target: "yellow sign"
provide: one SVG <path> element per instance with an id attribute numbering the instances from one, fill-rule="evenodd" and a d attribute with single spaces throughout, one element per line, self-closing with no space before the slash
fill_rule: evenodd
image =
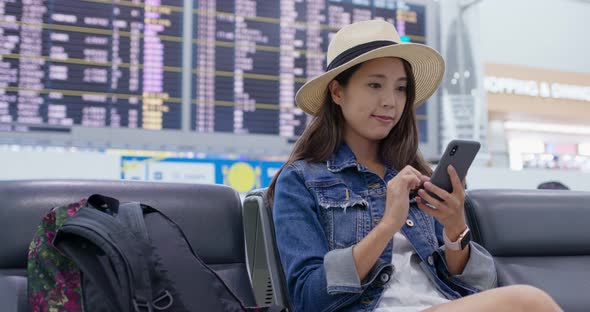
<path id="1" fill-rule="evenodd" d="M 222 169 L 224 177 L 224 184 L 229 185 L 240 193 L 244 193 L 256 188 L 260 188 L 260 177 L 261 171 L 259 167 L 255 167 L 255 168 L 248 164 L 243 162 L 238 162 L 229 167 L 224 165 Z"/>

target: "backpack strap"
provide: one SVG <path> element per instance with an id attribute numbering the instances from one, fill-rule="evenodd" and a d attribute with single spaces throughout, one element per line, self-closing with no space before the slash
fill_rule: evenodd
<path id="1" fill-rule="evenodd" d="M 114 288 L 121 305 L 122 311 L 130 311 L 128 304 L 132 301 L 134 311 L 153 311 L 151 303 L 152 296 L 147 258 L 151 255 L 143 253 L 146 249 L 145 244 L 137 244 L 137 236 L 120 222 L 102 210 L 93 209 L 91 205 L 81 209 L 76 215 L 66 222 L 58 232 L 54 243 L 57 248 L 63 250 L 70 258 L 76 262 L 85 274 L 96 277 L 102 274 L 108 275 L 115 273 L 115 279 L 109 278 L 109 288 Z M 104 251 L 111 261 L 115 272 L 107 269 L 96 273 L 96 268 L 102 266 L 95 266 L 86 263 L 95 263 L 99 260 L 87 262 L 88 258 L 85 251 L 77 246 L 67 246 L 71 239 L 64 239 L 68 237 L 80 237 Z M 104 278 L 98 278 L 96 282 L 105 282 Z M 112 280 L 120 282 L 114 284 Z"/>
<path id="2" fill-rule="evenodd" d="M 163 255 L 176 255 L 161 258 L 160 264 L 165 268 L 169 268 L 168 277 L 175 281 L 175 285 L 180 292 L 178 301 L 184 303 L 187 311 L 233 311 L 248 312 L 252 311 L 263 312 L 286 312 L 285 308 L 279 306 L 251 307 L 246 306 L 243 302 L 232 290 L 221 276 L 204 262 L 192 247 L 181 227 L 169 217 L 162 212 L 152 207 L 146 206 L 144 210 L 146 224 L 160 234 L 152 236 L 152 243 L 159 248 L 158 252 Z M 192 263 L 183 270 L 174 269 L 177 263 Z M 170 245 L 171 238 L 176 242 L 180 240 L 184 243 L 184 247 L 180 244 Z M 194 297 L 194 293 L 201 294 L 201 299 L 190 299 L 186 297 Z M 188 280 L 184 276 L 190 276 L 192 280 Z M 182 290 L 186 296 L 183 301 Z M 216 306 L 211 303 L 217 301 Z"/>
<path id="3" fill-rule="evenodd" d="M 141 252 L 140 256 L 145 262 L 147 266 L 147 271 L 142 274 L 142 279 L 147 279 L 142 282 L 150 289 L 145 289 L 152 295 L 146 299 L 150 300 L 146 302 L 136 302 L 134 299 L 134 306 L 138 312 L 138 307 L 145 307 L 146 304 L 151 304 L 152 307 L 160 311 L 165 310 L 173 305 L 173 299 L 171 295 L 156 278 L 158 274 L 156 271 L 156 267 L 152 259 L 152 248 L 144 217 L 144 213 L 156 211 L 153 207 L 134 202 L 124 204 L 120 207 L 116 216 L 116 220 L 131 231 L 135 238 L 133 242 L 137 244 Z M 152 287 L 161 288 L 154 293 Z"/>

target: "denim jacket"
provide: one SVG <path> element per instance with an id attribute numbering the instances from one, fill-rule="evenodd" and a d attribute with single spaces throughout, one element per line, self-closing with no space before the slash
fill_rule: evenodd
<path id="1" fill-rule="evenodd" d="M 388 245 L 365 279 L 360 281 L 352 254 L 352 247 L 370 232 L 379 222 L 384 213 L 387 182 L 397 173 L 389 167 L 383 179 L 358 163 L 354 155 L 344 142 L 326 163 L 311 163 L 304 161 L 297 161 L 284 168 L 277 180 L 274 199 L 273 214 L 277 243 L 287 283 L 288 292 L 295 311 L 373 311 L 377 306 L 385 287 L 396 287 L 388 282 L 396 266 L 392 262 L 392 240 Z M 405 223 L 401 230 L 410 242 L 421 260 L 421 266 L 440 292 L 451 300 L 495 287 L 498 282 L 492 256 L 482 247 L 474 242 L 470 242 L 470 256 L 463 272 L 459 275 L 450 275 L 445 260 L 441 224 L 412 203 Z"/>

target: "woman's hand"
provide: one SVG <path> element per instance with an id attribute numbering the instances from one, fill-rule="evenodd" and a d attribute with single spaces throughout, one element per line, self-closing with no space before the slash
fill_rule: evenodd
<path id="1" fill-rule="evenodd" d="M 439 197 L 442 200 L 439 200 L 430 195 L 424 190 L 419 190 L 416 200 L 419 208 L 423 211 L 437 219 L 444 227 L 446 234 L 453 240 L 459 236 L 466 228 L 464 209 L 465 187 L 461 182 L 454 167 L 450 164 L 447 169 L 452 185 L 453 190 L 451 194 L 429 182 L 424 183 L 424 188 Z M 427 206 L 426 203 L 430 204 L 434 209 Z"/>
<path id="2" fill-rule="evenodd" d="M 395 233 L 397 233 L 406 221 L 409 208 L 409 194 L 411 190 L 416 188 L 429 178 L 423 175 L 417 170 L 410 166 L 406 166 L 392 179 L 387 183 L 386 204 L 383 217 L 377 226 L 374 227 L 360 242 L 353 246 L 352 253 L 359 278 L 361 281 L 365 279 L 377 260 L 383 252 Z"/>
<path id="3" fill-rule="evenodd" d="M 424 175 L 410 165 L 405 167 L 392 179 L 387 183 L 386 203 L 384 215 L 380 223 L 384 225 L 394 234 L 401 228 L 406 221 L 409 208 L 409 197 L 410 191 L 417 188 L 423 183 L 429 180 L 429 177 Z"/>

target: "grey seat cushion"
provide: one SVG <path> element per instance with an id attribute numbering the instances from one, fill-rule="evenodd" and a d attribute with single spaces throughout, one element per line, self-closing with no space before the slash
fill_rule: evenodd
<path id="1" fill-rule="evenodd" d="M 467 192 L 466 209 L 467 218 L 475 240 L 486 248 L 494 257 L 500 285 L 529 284 L 545 290 L 567 311 L 590 311 L 590 296 L 587 295 L 590 288 L 590 193 L 552 190 L 473 190 Z"/>

